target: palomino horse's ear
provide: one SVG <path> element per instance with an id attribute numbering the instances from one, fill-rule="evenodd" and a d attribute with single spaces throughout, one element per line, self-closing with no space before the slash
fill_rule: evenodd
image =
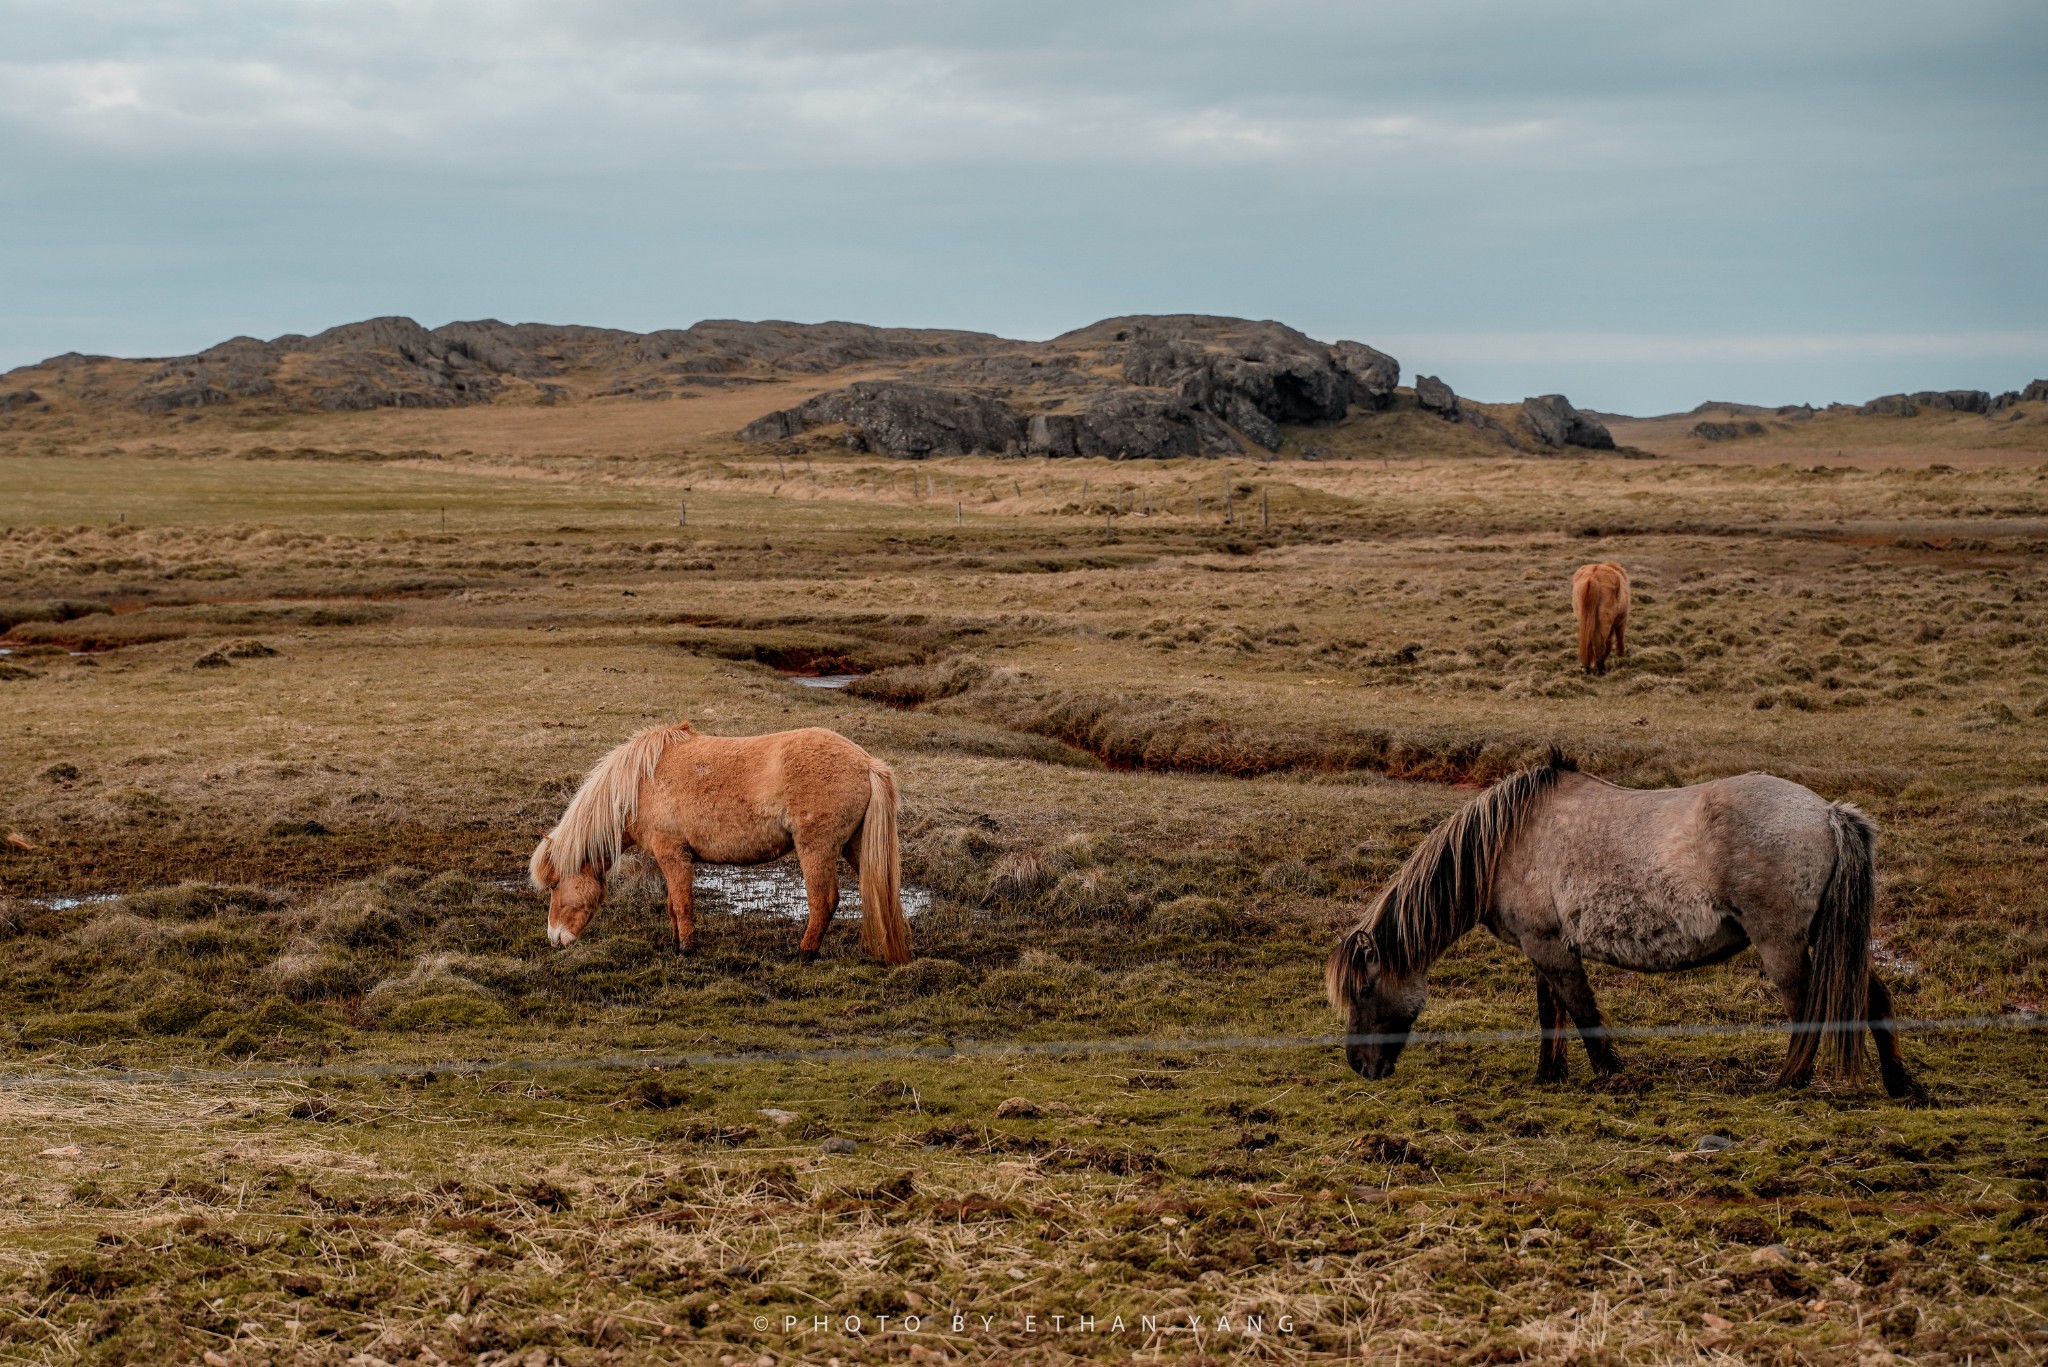
<path id="1" fill-rule="evenodd" d="M 544 837 L 536 848 L 531 859 L 529 871 L 532 882 L 537 890 L 545 892 L 551 890 L 560 879 L 550 857 L 550 841 Z"/>

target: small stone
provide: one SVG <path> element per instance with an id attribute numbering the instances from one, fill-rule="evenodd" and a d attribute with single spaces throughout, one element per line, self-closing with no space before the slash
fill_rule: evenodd
<path id="1" fill-rule="evenodd" d="M 822 1152 L 834 1154 L 851 1154 L 857 1151 L 858 1147 L 857 1142 L 851 1139 L 842 1137 L 832 1137 L 823 1141 L 820 1147 Z"/>
<path id="2" fill-rule="evenodd" d="M 41 1151 L 41 1156 L 66 1159 L 80 1157 L 82 1153 L 81 1147 L 75 1144 L 47 1148 Z"/>
<path id="3" fill-rule="evenodd" d="M 218 669 L 230 667 L 230 661 L 226 654 L 219 650 L 215 650 L 203 655 L 194 662 L 193 669 Z"/>
<path id="4" fill-rule="evenodd" d="M 761 1108 L 759 1113 L 779 1128 L 784 1127 L 800 1118 L 796 1112 L 774 1108 Z"/>
<path id="5" fill-rule="evenodd" d="M 1695 1152 L 1706 1153 L 1723 1151 L 1733 1147 L 1735 1142 L 1729 1137 L 1717 1134 L 1709 1134 L 1701 1137 L 1696 1143 Z"/>
<path id="6" fill-rule="evenodd" d="M 1020 1096 L 1007 1099 L 996 1108 L 996 1115 L 1000 1118 L 1036 1118 L 1042 1114 L 1041 1108 L 1026 1098 Z"/>
<path id="7" fill-rule="evenodd" d="M 1703 1317 L 1703 1325 L 1707 1330 L 1715 1332 L 1725 1332 L 1733 1328 L 1733 1322 L 1721 1316 L 1711 1313 L 1705 1313 Z"/>
<path id="8" fill-rule="evenodd" d="M 1792 1260 L 1791 1250 L 1784 1244 L 1772 1244 L 1755 1249 L 1750 1256 L 1750 1262 L 1755 1265 L 1778 1266 L 1789 1264 Z"/>

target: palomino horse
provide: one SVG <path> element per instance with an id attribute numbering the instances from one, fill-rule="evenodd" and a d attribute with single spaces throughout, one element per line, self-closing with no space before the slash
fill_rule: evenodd
<path id="1" fill-rule="evenodd" d="M 655 859 L 667 882 L 669 912 L 680 949 L 694 948 L 693 863 L 753 865 L 772 861 L 796 849 L 806 887 L 810 915 L 800 944 L 800 961 L 814 960 L 839 900 L 838 861 L 842 853 L 860 876 L 862 948 L 888 964 L 902 964 L 910 958 L 909 931 L 900 900 L 896 785 L 892 770 L 837 733 L 817 727 L 753 737 L 707 737 L 682 722 L 641 731 L 600 760 L 530 859 L 533 885 L 550 893 L 548 937 L 558 947 L 573 943 L 604 901 L 606 876 L 625 848 L 637 846 Z"/>
<path id="2" fill-rule="evenodd" d="M 1619 658 L 1626 658 L 1625 635 L 1630 609 L 1630 582 L 1624 567 L 1614 562 L 1582 565 L 1574 574 L 1572 584 L 1572 604 L 1577 625 L 1579 658 L 1583 671 L 1604 675 L 1610 653 Z"/>
<path id="3" fill-rule="evenodd" d="M 1538 1082 L 1562 1082 L 1567 1074 L 1563 1013 L 1576 1024 L 1596 1073 L 1613 1074 L 1621 1069 L 1583 968 L 1585 958 L 1641 972 L 1672 972 L 1718 963 L 1754 943 L 1795 1027 L 1778 1085 L 1804 1086 L 1825 1041 L 1851 1080 L 1860 1070 L 1862 1029 L 1874 1035 L 1885 1087 L 1893 1097 L 1919 1094 L 1899 1055 L 1887 989 L 1871 970 L 1868 945 L 1874 898 L 1873 825 L 1860 810 L 1771 775 L 1747 774 L 1677 789 L 1627 790 L 1586 775 L 1554 753 L 1547 763 L 1498 782 L 1434 831 L 1406 862 L 1357 926 L 1343 936 L 1326 964 L 1327 995 L 1347 1020 L 1347 1056 L 1352 1069 L 1371 1079 L 1389 1076 L 1426 999 L 1426 970 L 1451 944 L 1477 925 L 1526 954 L 1536 967 L 1540 1042 Z"/>

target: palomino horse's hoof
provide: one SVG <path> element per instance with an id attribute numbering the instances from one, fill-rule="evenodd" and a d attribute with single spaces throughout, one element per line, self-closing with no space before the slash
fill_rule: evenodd
<path id="1" fill-rule="evenodd" d="M 680 956 L 693 956 L 696 952 L 696 947 L 693 942 L 677 942 L 676 951 Z"/>

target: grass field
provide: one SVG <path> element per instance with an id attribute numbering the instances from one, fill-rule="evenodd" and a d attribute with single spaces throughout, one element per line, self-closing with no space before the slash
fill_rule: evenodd
<path id="1" fill-rule="evenodd" d="M 1881 969 L 1910 1018 L 2019 1017 L 2048 1001 L 2048 905 L 2034 871 L 2048 837 L 2048 464 L 2018 445 L 1811 460 L 1363 460 L 1155 463 L 780 458 L 639 405 L 578 430 L 565 415 L 383 414 L 275 431 L 62 445 L 48 432 L 0 451 L 0 933 L 4 931 L 0 1358 L 28 1361 L 1078 1362 L 1082 1361 L 2029 1362 L 2048 1359 L 2048 1065 L 2033 1029 L 1915 1031 L 1906 1049 L 1937 1104 L 1906 1109 L 1867 1085 L 1774 1093 L 1776 1003 L 1753 958 L 1673 978 L 1595 974 L 1613 1023 L 1735 1030 L 1624 1041 L 1624 1079 L 1535 1087 L 1533 1040 L 1417 1044 L 1390 1083 L 1361 1083 L 1331 1045 L 1320 968 L 1331 939 L 1426 832 L 1483 784 L 1560 745 L 1614 781 L 1655 786 L 1765 768 L 1865 807 L 1882 825 Z M 799 969 L 793 920 L 712 902 L 691 959 L 668 950 L 657 878 L 636 868 L 576 947 L 551 952 L 523 861 L 590 762 L 637 727 L 684 715 L 707 731 L 833 726 L 895 765 L 904 785 L 905 878 L 930 896 L 907 968 L 864 963 L 845 924 Z M 1528 967 L 1474 936 L 1438 966 L 1425 1030 L 1522 1031 L 1535 1024 Z M 1623 560 L 1637 583 L 1631 658 L 1602 680 L 1576 671 L 1566 586 L 1577 563 Z M 799 687 L 789 672 L 861 674 L 845 692 Z"/>

